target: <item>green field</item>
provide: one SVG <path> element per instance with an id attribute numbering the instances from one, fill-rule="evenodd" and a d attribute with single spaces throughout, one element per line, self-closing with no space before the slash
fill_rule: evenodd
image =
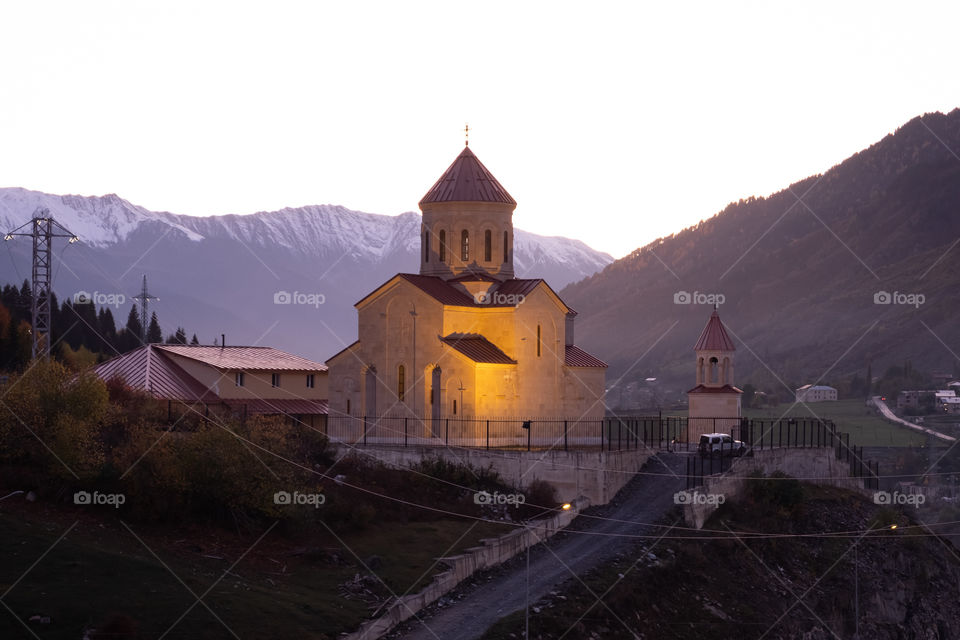
<path id="1" fill-rule="evenodd" d="M 813 403 L 807 406 L 797 404 L 789 412 L 789 417 L 815 417 L 833 420 L 841 432 L 850 433 L 850 443 L 859 446 L 919 446 L 927 443 L 927 437 L 921 434 L 888 422 L 881 418 L 875 410 L 866 406 L 863 399 Z M 790 408 L 790 404 L 782 404 L 776 408 L 743 410 L 745 415 L 752 418 L 773 419 L 779 418 Z"/>
<path id="2" fill-rule="evenodd" d="M 899 447 L 918 446 L 926 444 L 927 437 L 919 433 L 883 420 L 875 410 L 866 406 L 864 400 L 841 400 L 837 401 L 813 403 L 809 404 L 809 409 L 803 405 L 791 406 L 785 403 L 773 408 L 753 409 L 743 409 L 745 417 L 769 420 L 791 417 L 814 417 L 833 420 L 841 432 L 850 433 L 850 443 L 859 446 L 895 446 Z M 664 411 L 663 416 L 686 416 L 686 411 Z M 938 428 L 933 423 L 931 428 Z"/>
<path id="3" fill-rule="evenodd" d="M 2 602 L 13 611 L 0 610 L 0 638 L 80 639 L 85 626 L 98 624 L 115 612 L 136 620 L 137 634 L 123 637 L 158 638 L 197 601 L 180 579 L 198 596 L 216 584 L 203 599 L 213 613 L 198 603 L 164 638 L 234 638 L 228 627 L 242 638 L 280 638 L 331 639 L 354 628 L 371 613 L 363 600 L 343 597 L 338 586 L 364 571 L 351 551 L 330 537 L 313 540 L 323 552 L 295 553 L 295 546 L 275 531 L 264 538 L 236 567 L 229 568 L 259 536 L 239 540 L 227 535 L 198 537 L 178 530 L 163 536 L 151 535 L 150 527 L 135 524 L 131 527 L 156 553 L 163 565 L 116 520 L 97 521 L 84 514 L 25 512 L 18 508 L 18 513 L 0 512 L 0 543 L 5 551 L 0 573 L 0 592 L 10 590 Z M 475 523 L 467 520 L 401 523 L 344 536 L 344 543 L 365 561 L 375 554 L 381 562 L 375 571 L 397 596 L 422 588 L 444 565 L 434 566 L 434 559 L 477 544 L 480 538 L 503 534 L 507 528 L 482 523 L 458 540 Z M 48 625 L 26 622 L 33 614 L 52 618 Z M 83 519 L 62 541 L 53 545 L 78 517 Z M 33 635 L 13 617 L 27 623 Z"/>

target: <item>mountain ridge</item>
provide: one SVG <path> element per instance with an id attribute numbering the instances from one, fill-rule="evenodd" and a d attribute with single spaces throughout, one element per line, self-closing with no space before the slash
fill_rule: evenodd
<path id="1" fill-rule="evenodd" d="M 692 373 L 693 345 L 710 312 L 696 304 L 674 304 L 673 295 L 684 291 L 724 295 L 719 312 L 738 344 L 737 379 L 776 388 L 859 372 L 862 377 L 869 361 L 877 368 L 913 357 L 915 365 L 950 367 L 959 335 L 950 319 L 956 307 L 960 253 L 953 248 L 960 236 L 960 155 L 960 108 L 946 114 L 936 113 L 915 117 L 880 140 L 822 173 L 804 178 L 766 197 L 752 197 L 731 203 L 713 216 L 669 236 L 656 239 L 583 280 L 569 285 L 560 292 L 579 312 L 577 340 L 612 364 L 611 377 L 638 383 L 643 376 L 667 379 L 674 392 L 682 392 Z M 927 299 L 923 306 L 874 305 L 873 296 L 882 292 L 923 293 Z"/>
<path id="2" fill-rule="evenodd" d="M 124 318 L 143 273 L 148 276 L 150 291 L 162 299 L 155 305 L 166 336 L 180 325 L 195 330 L 205 344 L 227 332 L 233 343 L 258 341 L 321 361 L 355 339 L 357 327 L 353 303 L 395 273 L 416 271 L 419 260 L 420 215 L 412 211 L 393 216 L 354 211 L 340 205 L 311 205 L 250 214 L 229 214 L 203 217 L 151 211 L 111 193 L 104 196 L 56 195 L 16 187 L 0 189 L 0 230 L 11 230 L 29 221 L 37 207 L 47 207 L 54 218 L 83 241 L 55 251 L 63 266 L 53 284 L 61 299 L 79 291 L 108 291 L 127 295 L 127 306 L 113 313 Z M 571 238 L 540 236 L 516 228 L 514 258 L 518 276 L 544 277 L 556 290 L 601 268 L 613 258 Z M 6 242 L 12 261 L 4 261 L 3 280 L 18 284 L 30 275 L 30 242 Z M 309 291 L 323 294 L 325 303 L 321 309 L 275 308 L 272 295 L 279 291 Z"/>

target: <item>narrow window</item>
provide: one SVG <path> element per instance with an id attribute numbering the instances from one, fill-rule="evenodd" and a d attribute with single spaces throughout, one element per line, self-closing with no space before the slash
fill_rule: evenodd
<path id="1" fill-rule="evenodd" d="M 484 236 L 484 260 L 488 262 L 492 261 L 492 230 L 486 230 Z"/>
<path id="2" fill-rule="evenodd" d="M 439 232 L 439 258 L 440 262 L 446 262 L 446 233 L 444 229 Z"/>
<path id="3" fill-rule="evenodd" d="M 404 365 L 399 365 L 398 370 L 398 386 L 397 395 L 400 402 L 404 401 L 405 395 L 405 370 Z"/>
<path id="4" fill-rule="evenodd" d="M 464 263 L 469 261 L 469 232 L 464 229 L 461 234 L 461 259 Z"/>
<path id="5" fill-rule="evenodd" d="M 244 372 L 237 371 L 235 375 L 235 386 L 240 387 L 244 387 Z"/>
<path id="6" fill-rule="evenodd" d="M 349 398 L 346 401 L 346 414 L 349 416 L 351 413 L 351 402 Z"/>
<path id="7" fill-rule="evenodd" d="M 536 344 L 537 350 L 537 357 L 541 357 L 541 325 L 537 324 L 537 340 Z"/>
<path id="8" fill-rule="evenodd" d="M 508 231 L 504 231 L 503 236 L 503 262 L 508 262 L 509 258 Z"/>
<path id="9" fill-rule="evenodd" d="M 431 388 L 430 393 L 430 404 L 431 406 L 435 404 L 435 396 L 434 389 Z"/>
<path id="10" fill-rule="evenodd" d="M 271 376 L 271 385 L 275 388 L 280 386 L 280 374 L 278 373 L 273 373 Z"/>
<path id="11" fill-rule="evenodd" d="M 455 400 L 453 400 L 453 415 L 457 415 L 457 401 Z"/>
<path id="12" fill-rule="evenodd" d="M 315 374 L 307 374 L 306 377 L 306 384 L 307 388 L 314 388 L 315 386 Z"/>
<path id="13" fill-rule="evenodd" d="M 430 234 L 429 230 L 425 230 L 423 236 L 424 258 L 424 262 L 428 263 L 430 259 Z"/>

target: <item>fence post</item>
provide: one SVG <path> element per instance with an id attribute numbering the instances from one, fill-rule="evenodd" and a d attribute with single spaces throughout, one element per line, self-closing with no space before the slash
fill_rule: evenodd
<path id="1" fill-rule="evenodd" d="M 367 422 L 367 416 L 363 416 L 363 442 L 365 446 L 367 443 L 367 431 L 368 427 Z"/>
<path id="2" fill-rule="evenodd" d="M 487 420 L 486 421 L 486 449 L 489 450 L 490 446 L 490 423 L 489 419 Z"/>
<path id="3" fill-rule="evenodd" d="M 449 418 L 445 418 L 445 444 L 449 445 Z"/>
<path id="4" fill-rule="evenodd" d="M 564 450 L 568 452 L 568 421 L 564 419 Z"/>
<path id="5" fill-rule="evenodd" d="M 404 447 L 407 447 L 408 439 L 408 417 L 404 416 Z"/>
<path id="6" fill-rule="evenodd" d="M 532 426 L 533 422 L 531 421 L 529 426 L 527 430 L 528 434 L 528 438 L 527 449 L 528 453 L 531 449 L 532 430 Z"/>

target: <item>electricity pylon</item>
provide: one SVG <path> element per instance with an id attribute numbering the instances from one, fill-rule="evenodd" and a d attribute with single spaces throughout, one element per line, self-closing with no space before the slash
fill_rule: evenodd
<path id="1" fill-rule="evenodd" d="M 147 284 L 147 278 L 144 273 L 143 277 L 141 293 L 131 298 L 140 301 L 140 316 L 141 334 L 140 336 L 141 344 L 146 344 L 146 338 L 148 325 L 147 324 L 150 318 L 148 314 L 148 304 L 150 300 L 158 300 L 160 299 L 148 293 Z"/>
<path id="2" fill-rule="evenodd" d="M 12 231 L 5 234 L 4 240 L 8 241 L 17 236 L 29 236 L 33 239 L 31 293 L 32 337 L 32 357 L 50 358 L 51 306 L 52 239 L 58 237 L 66 237 L 71 244 L 77 242 L 79 238 L 52 218 L 48 209 L 40 207 L 36 210 L 31 221 Z"/>

